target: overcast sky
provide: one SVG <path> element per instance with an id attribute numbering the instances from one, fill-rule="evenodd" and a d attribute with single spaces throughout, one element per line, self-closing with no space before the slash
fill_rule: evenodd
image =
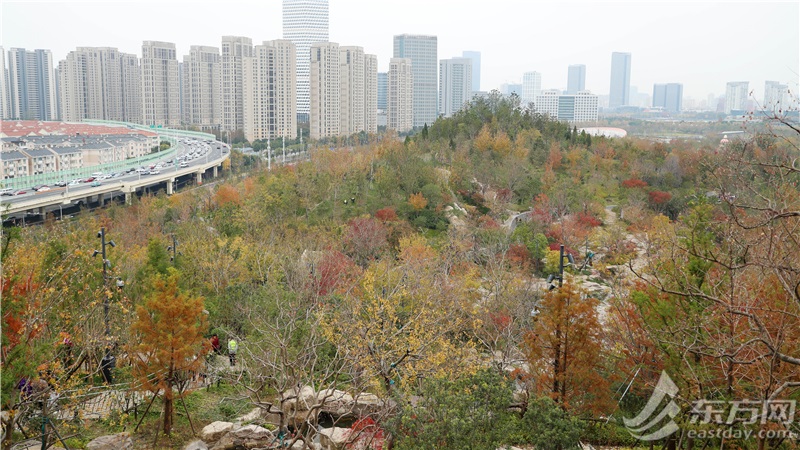
<path id="1" fill-rule="evenodd" d="M 460 56 L 463 49 L 482 52 L 481 88 L 488 91 L 508 82 L 521 82 L 523 71 L 542 72 L 542 87 L 566 89 L 568 64 L 586 64 L 586 88 L 601 96 L 609 92 L 611 52 L 632 52 L 631 85 L 651 95 L 654 83 L 677 82 L 684 84 L 684 95 L 704 100 L 708 94 L 723 95 L 727 81 L 749 81 L 758 101 L 762 100 L 764 80 L 797 83 L 800 70 L 800 1 L 768 2 L 569 2 L 517 0 L 330 0 L 330 40 L 341 44 L 363 46 L 366 52 L 378 55 L 380 71 L 388 69 L 393 34 L 432 34 L 438 36 L 438 59 Z M 218 0 L 72 1 L 0 0 L 2 47 L 44 48 L 52 50 L 55 65 L 77 46 L 110 46 L 140 56 L 143 39 L 175 42 L 180 60 L 192 44 L 219 46 L 221 35 L 250 36 L 255 43 L 282 37 L 281 0 Z"/>

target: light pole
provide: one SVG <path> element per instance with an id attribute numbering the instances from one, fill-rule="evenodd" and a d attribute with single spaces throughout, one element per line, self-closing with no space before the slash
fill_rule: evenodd
<path id="1" fill-rule="evenodd" d="M 113 376 L 112 371 L 115 365 L 115 358 L 111 352 L 111 344 L 110 321 L 109 317 L 110 301 L 108 293 L 108 282 L 107 269 L 110 268 L 110 262 L 107 258 L 106 253 L 106 244 L 110 245 L 113 249 L 116 245 L 113 240 L 106 242 L 105 227 L 102 227 L 97 236 L 101 241 L 101 251 L 95 250 L 93 256 L 101 255 L 102 259 L 103 291 L 103 304 L 104 314 L 105 336 L 106 344 L 104 356 L 101 362 L 101 368 L 104 380 L 109 384 L 113 384 Z"/>

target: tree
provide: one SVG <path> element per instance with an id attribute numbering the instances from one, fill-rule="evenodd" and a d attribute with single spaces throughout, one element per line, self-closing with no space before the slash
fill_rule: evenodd
<path id="1" fill-rule="evenodd" d="M 163 399 L 163 432 L 169 436 L 172 428 L 174 408 L 173 403 L 175 398 L 181 399 L 186 394 L 190 375 L 201 371 L 204 364 L 204 356 L 209 350 L 209 342 L 203 337 L 207 329 L 202 298 L 191 296 L 181 291 L 178 285 L 179 275 L 173 268 L 169 275 L 156 278 L 154 282 L 154 293 L 137 308 L 137 318 L 132 327 L 138 342 L 130 345 L 129 349 L 132 356 L 133 374 L 145 388 L 155 395 L 161 395 Z"/>
<path id="2" fill-rule="evenodd" d="M 525 346 L 529 360 L 534 371 L 535 389 L 539 395 L 547 395 L 568 411 L 586 414 L 598 414 L 607 412 L 610 406 L 608 382 L 603 376 L 603 332 L 596 313 L 597 299 L 585 297 L 570 281 L 561 287 L 546 294 L 541 302 L 537 319 L 532 329 L 525 338 Z"/>

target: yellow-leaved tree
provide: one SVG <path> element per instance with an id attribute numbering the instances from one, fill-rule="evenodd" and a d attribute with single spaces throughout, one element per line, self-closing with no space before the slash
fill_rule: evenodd
<path id="1" fill-rule="evenodd" d="M 398 386 L 404 387 L 424 377 L 443 376 L 469 369 L 463 363 L 472 345 L 466 337 L 474 325 L 473 307 L 476 299 L 478 283 L 474 271 L 462 275 L 449 273 L 446 269 L 448 263 L 418 235 L 402 239 L 399 262 L 388 258 L 374 262 L 367 267 L 356 287 L 346 294 L 330 313 L 330 318 L 322 324 L 326 338 L 332 342 L 358 366 L 364 383 L 387 392 Z"/>
<path id="2" fill-rule="evenodd" d="M 186 394 L 191 374 L 200 371 L 204 363 L 204 355 L 209 351 L 209 343 L 203 335 L 207 327 L 202 298 L 191 296 L 181 291 L 178 285 L 179 276 L 173 268 L 169 274 L 155 278 L 153 292 L 137 310 L 137 318 L 132 327 L 135 337 L 134 343 L 129 347 L 133 368 L 133 374 L 144 387 L 155 395 L 161 395 L 163 399 L 163 430 L 165 434 L 170 435 L 173 421 L 173 404 L 176 397 L 180 399 Z"/>

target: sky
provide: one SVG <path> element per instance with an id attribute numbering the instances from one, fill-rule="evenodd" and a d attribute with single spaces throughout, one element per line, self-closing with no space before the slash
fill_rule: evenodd
<path id="1" fill-rule="evenodd" d="M 724 95 L 727 81 L 748 81 L 757 101 L 762 99 L 765 79 L 797 85 L 800 72 L 800 1 L 768 2 L 661 2 L 641 0 L 635 2 L 507 0 L 329 0 L 330 41 L 345 45 L 357 45 L 378 56 L 380 71 L 388 70 L 394 34 L 429 34 L 438 36 L 438 59 L 457 57 L 465 50 L 481 51 L 481 90 L 499 89 L 503 83 L 521 83 L 523 72 L 536 71 L 542 73 L 542 89 L 566 89 L 568 64 L 586 64 L 586 88 L 599 96 L 608 94 L 612 51 L 632 53 L 631 85 L 651 95 L 654 83 L 682 82 L 685 97 L 705 100 L 709 94 Z M 282 38 L 281 0 L 139 0 L 65 1 L 0 0 L 0 46 L 51 49 L 55 65 L 78 46 L 105 46 L 141 56 L 142 40 L 175 42 L 180 61 L 192 45 L 220 46 L 221 35 L 251 36 L 253 43 Z"/>

